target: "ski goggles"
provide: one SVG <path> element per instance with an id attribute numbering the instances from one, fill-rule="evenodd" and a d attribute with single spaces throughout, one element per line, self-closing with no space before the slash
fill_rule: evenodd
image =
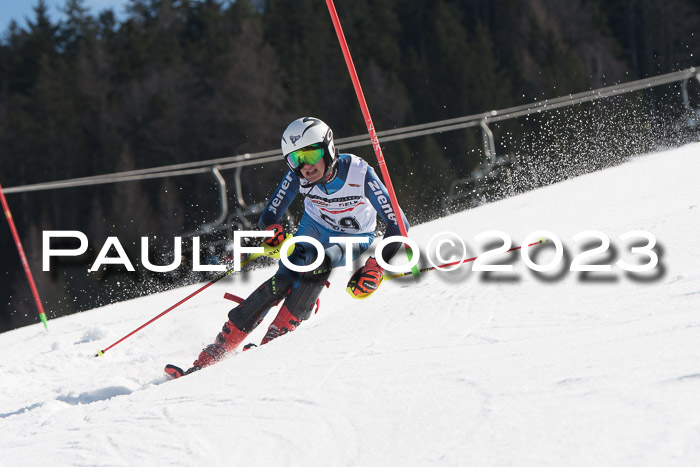
<path id="1" fill-rule="evenodd" d="M 291 169 L 299 169 L 304 165 L 312 165 L 317 163 L 325 156 L 325 150 L 320 144 L 315 144 L 292 152 L 286 155 L 286 160 Z"/>

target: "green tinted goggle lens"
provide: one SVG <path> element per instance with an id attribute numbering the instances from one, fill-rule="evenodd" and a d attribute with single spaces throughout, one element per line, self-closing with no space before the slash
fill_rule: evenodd
<path id="1" fill-rule="evenodd" d="M 288 154 L 287 159 L 291 167 L 298 168 L 305 164 L 310 165 L 316 164 L 318 162 L 324 157 L 324 149 L 319 147 L 306 147 Z"/>

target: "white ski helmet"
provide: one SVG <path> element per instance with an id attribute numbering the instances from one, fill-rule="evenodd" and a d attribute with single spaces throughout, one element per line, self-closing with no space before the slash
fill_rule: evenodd
<path id="1" fill-rule="evenodd" d="M 289 155 L 304 148 L 313 147 L 317 147 L 323 150 L 323 157 L 326 166 L 326 170 L 323 176 L 317 183 L 325 181 L 335 168 L 338 156 L 338 152 L 334 144 L 332 130 L 328 125 L 319 119 L 311 117 L 302 117 L 292 122 L 286 129 L 283 134 L 281 141 L 282 152 L 286 163 L 298 178 L 302 178 L 301 169 L 304 163 L 294 159 Z M 301 185 L 306 187 L 314 185 L 311 184 Z"/>

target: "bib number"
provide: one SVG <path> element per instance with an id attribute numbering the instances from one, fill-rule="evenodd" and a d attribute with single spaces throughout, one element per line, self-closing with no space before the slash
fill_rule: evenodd
<path id="1" fill-rule="evenodd" d="M 356 230 L 360 230 L 360 225 L 356 218 L 348 216 L 337 220 L 321 212 L 321 218 L 325 221 L 330 225 L 332 229 L 339 231 L 344 231 L 347 229 Z"/>

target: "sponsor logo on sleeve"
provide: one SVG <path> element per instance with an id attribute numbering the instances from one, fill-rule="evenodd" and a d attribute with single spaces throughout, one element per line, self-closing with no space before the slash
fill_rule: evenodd
<path id="1" fill-rule="evenodd" d="M 396 222 L 396 216 L 391 206 L 390 202 L 384 194 L 379 185 L 378 181 L 372 181 L 367 184 L 374 195 L 375 195 L 378 202 L 380 203 L 382 211 L 384 212 L 391 221 Z"/>
<path id="2" fill-rule="evenodd" d="M 275 214 L 278 214 L 277 209 L 282 203 L 286 195 L 292 181 L 291 175 L 288 173 L 277 192 L 272 200 L 270 205 L 269 210 Z"/>

